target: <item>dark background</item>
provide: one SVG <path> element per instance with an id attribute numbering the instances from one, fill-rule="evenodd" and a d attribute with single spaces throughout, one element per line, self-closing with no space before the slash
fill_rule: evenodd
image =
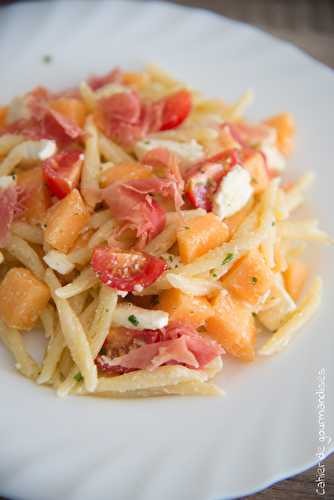
<path id="1" fill-rule="evenodd" d="M 334 69 L 334 0 L 169 0 L 173 3 L 190 6 L 205 8 L 234 19 L 251 24 L 270 32 L 276 36 L 290 41 L 306 51 L 314 57 Z M 313 500 L 317 497 L 315 489 L 316 467 L 299 475 L 276 484 L 260 493 L 245 498 L 253 500 Z M 334 454 L 326 460 L 326 494 L 322 497 L 327 500 L 334 500 Z M 15 2 L 0 0 L 0 6 Z M 94 2 L 99 0 L 85 0 Z M 143 0 L 147 2 L 152 0 Z"/>

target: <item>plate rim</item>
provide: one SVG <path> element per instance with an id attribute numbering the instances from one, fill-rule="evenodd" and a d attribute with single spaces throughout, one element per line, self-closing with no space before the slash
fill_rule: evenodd
<path id="1" fill-rule="evenodd" d="M 246 22 L 233 19 L 212 11 L 204 7 L 193 6 L 176 4 L 168 2 L 164 0 L 152 0 L 148 3 L 143 0 L 114 0 L 115 4 L 123 5 L 127 3 L 149 5 L 149 4 L 167 7 L 171 10 L 188 11 L 193 11 L 204 14 L 211 17 L 225 20 L 232 26 L 240 27 L 263 37 L 268 38 L 277 45 L 284 46 L 301 57 L 310 64 L 314 65 L 332 77 L 334 76 L 334 70 L 308 53 L 303 49 L 297 46 L 291 42 L 280 38 L 269 32 L 264 29 L 252 25 Z M 274 475 L 269 479 L 265 480 L 251 491 L 239 489 L 239 493 L 234 493 L 239 496 L 252 495 L 267 488 L 272 486 L 278 482 L 303 472 L 311 468 L 317 464 L 318 460 L 314 459 L 308 461 L 299 467 L 297 467 L 292 471 L 287 471 Z M 38 1 L 30 0 L 21 4 L 14 4 L 4 5 L 0 7 L 4 9 L 20 9 L 23 5 L 27 5 L 31 4 L 38 5 Z M 84 4 L 89 2 L 83 0 L 59 0 L 64 5 L 71 3 L 80 3 Z M 334 451 L 334 442 L 331 447 L 327 450 L 325 461 Z M 221 497 L 221 500 L 225 499 L 236 498 L 228 496 L 229 497 Z M 110 3 L 105 0 L 100 0 L 100 3 Z M 42 3 L 52 3 L 48 0 Z"/>

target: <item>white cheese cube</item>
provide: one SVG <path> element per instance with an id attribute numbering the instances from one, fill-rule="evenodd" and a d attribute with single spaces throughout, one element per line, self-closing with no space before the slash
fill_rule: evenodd
<path id="1" fill-rule="evenodd" d="M 230 216 L 242 209 L 247 203 L 252 195 L 253 191 L 251 184 L 251 177 L 248 171 L 240 165 L 236 165 L 223 179 L 213 198 L 213 213 L 222 219 Z"/>

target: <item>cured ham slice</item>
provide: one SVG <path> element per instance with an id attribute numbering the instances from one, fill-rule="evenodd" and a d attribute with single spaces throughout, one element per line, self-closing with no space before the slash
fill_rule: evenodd
<path id="1" fill-rule="evenodd" d="M 203 368 L 215 358 L 223 353 L 223 349 L 214 341 L 208 337 L 200 334 L 188 325 L 180 325 L 176 324 L 161 330 L 155 331 L 150 330 L 139 332 L 136 339 L 132 340 L 132 346 L 126 354 L 112 358 L 107 355 L 101 355 L 97 357 L 96 364 L 100 370 L 107 373 L 120 373 L 140 369 L 146 369 L 151 371 L 162 365 L 169 364 L 181 364 L 190 368 L 199 369 Z M 135 340 L 145 342 L 138 347 L 132 347 L 137 344 Z"/>

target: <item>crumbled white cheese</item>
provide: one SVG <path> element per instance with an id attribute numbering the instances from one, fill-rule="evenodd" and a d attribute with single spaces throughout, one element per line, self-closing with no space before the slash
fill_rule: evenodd
<path id="1" fill-rule="evenodd" d="M 269 168 L 280 172 L 284 170 L 286 167 L 286 159 L 275 146 L 269 145 L 264 145 L 261 149 L 264 154 L 265 154 Z"/>
<path id="2" fill-rule="evenodd" d="M 42 258 L 50 268 L 54 270 L 63 275 L 64 275 L 70 272 L 75 268 L 74 264 L 70 261 L 66 255 L 60 252 L 55 250 L 51 250 Z"/>
<path id="3" fill-rule="evenodd" d="M 168 313 L 158 310 L 152 310 L 141 308 L 129 303 L 120 303 L 115 309 L 113 317 L 113 325 L 134 329 L 144 330 L 145 329 L 159 329 L 167 326 L 169 317 Z M 133 315 L 136 320 L 135 324 L 130 320 Z"/>
<path id="4" fill-rule="evenodd" d="M 36 149 L 36 153 L 38 158 L 43 161 L 47 159 L 55 154 L 57 149 L 55 141 L 51 140 L 46 140 L 42 139 L 44 140 L 39 141 L 39 144 Z"/>
<path id="5" fill-rule="evenodd" d="M 218 189 L 213 198 L 213 213 L 222 219 L 230 216 L 237 212 L 246 205 L 253 192 L 253 189 L 251 185 L 251 177 L 248 171 L 240 165 L 236 165 L 223 179 Z"/>
<path id="6" fill-rule="evenodd" d="M 0 176 L 0 188 L 2 189 L 6 189 L 11 186 L 14 185 L 15 185 L 16 181 L 15 176 Z"/>
<path id="7" fill-rule="evenodd" d="M 138 293 L 141 293 L 143 291 L 144 287 L 142 285 L 138 284 L 137 284 L 135 285 L 134 286 L 134 291 Z"/>
<path id="8" fill-rule="evenodd" d="M 189 142 L 185 142 L 183 143 L 174 141 L 159 139 L 148 139 L 139 141 L 135 144 L 134 151 L 138 159 L 141 160 L 147 152 L 157 148 L 165 148 L 174 153 L 178 155 L 184 160 L 188 162 L 195 162 L 203 158 L 204 154 L 203 147 L 199 144 L 194 139 Z"/>
<path id="9" fill-rule="evenodd" d="M 125 298 L 128 294 L 128 292 L 126 291 L 117 290 L 116 293 L 117 291 L 117 295 L 123 298 Z"/>

